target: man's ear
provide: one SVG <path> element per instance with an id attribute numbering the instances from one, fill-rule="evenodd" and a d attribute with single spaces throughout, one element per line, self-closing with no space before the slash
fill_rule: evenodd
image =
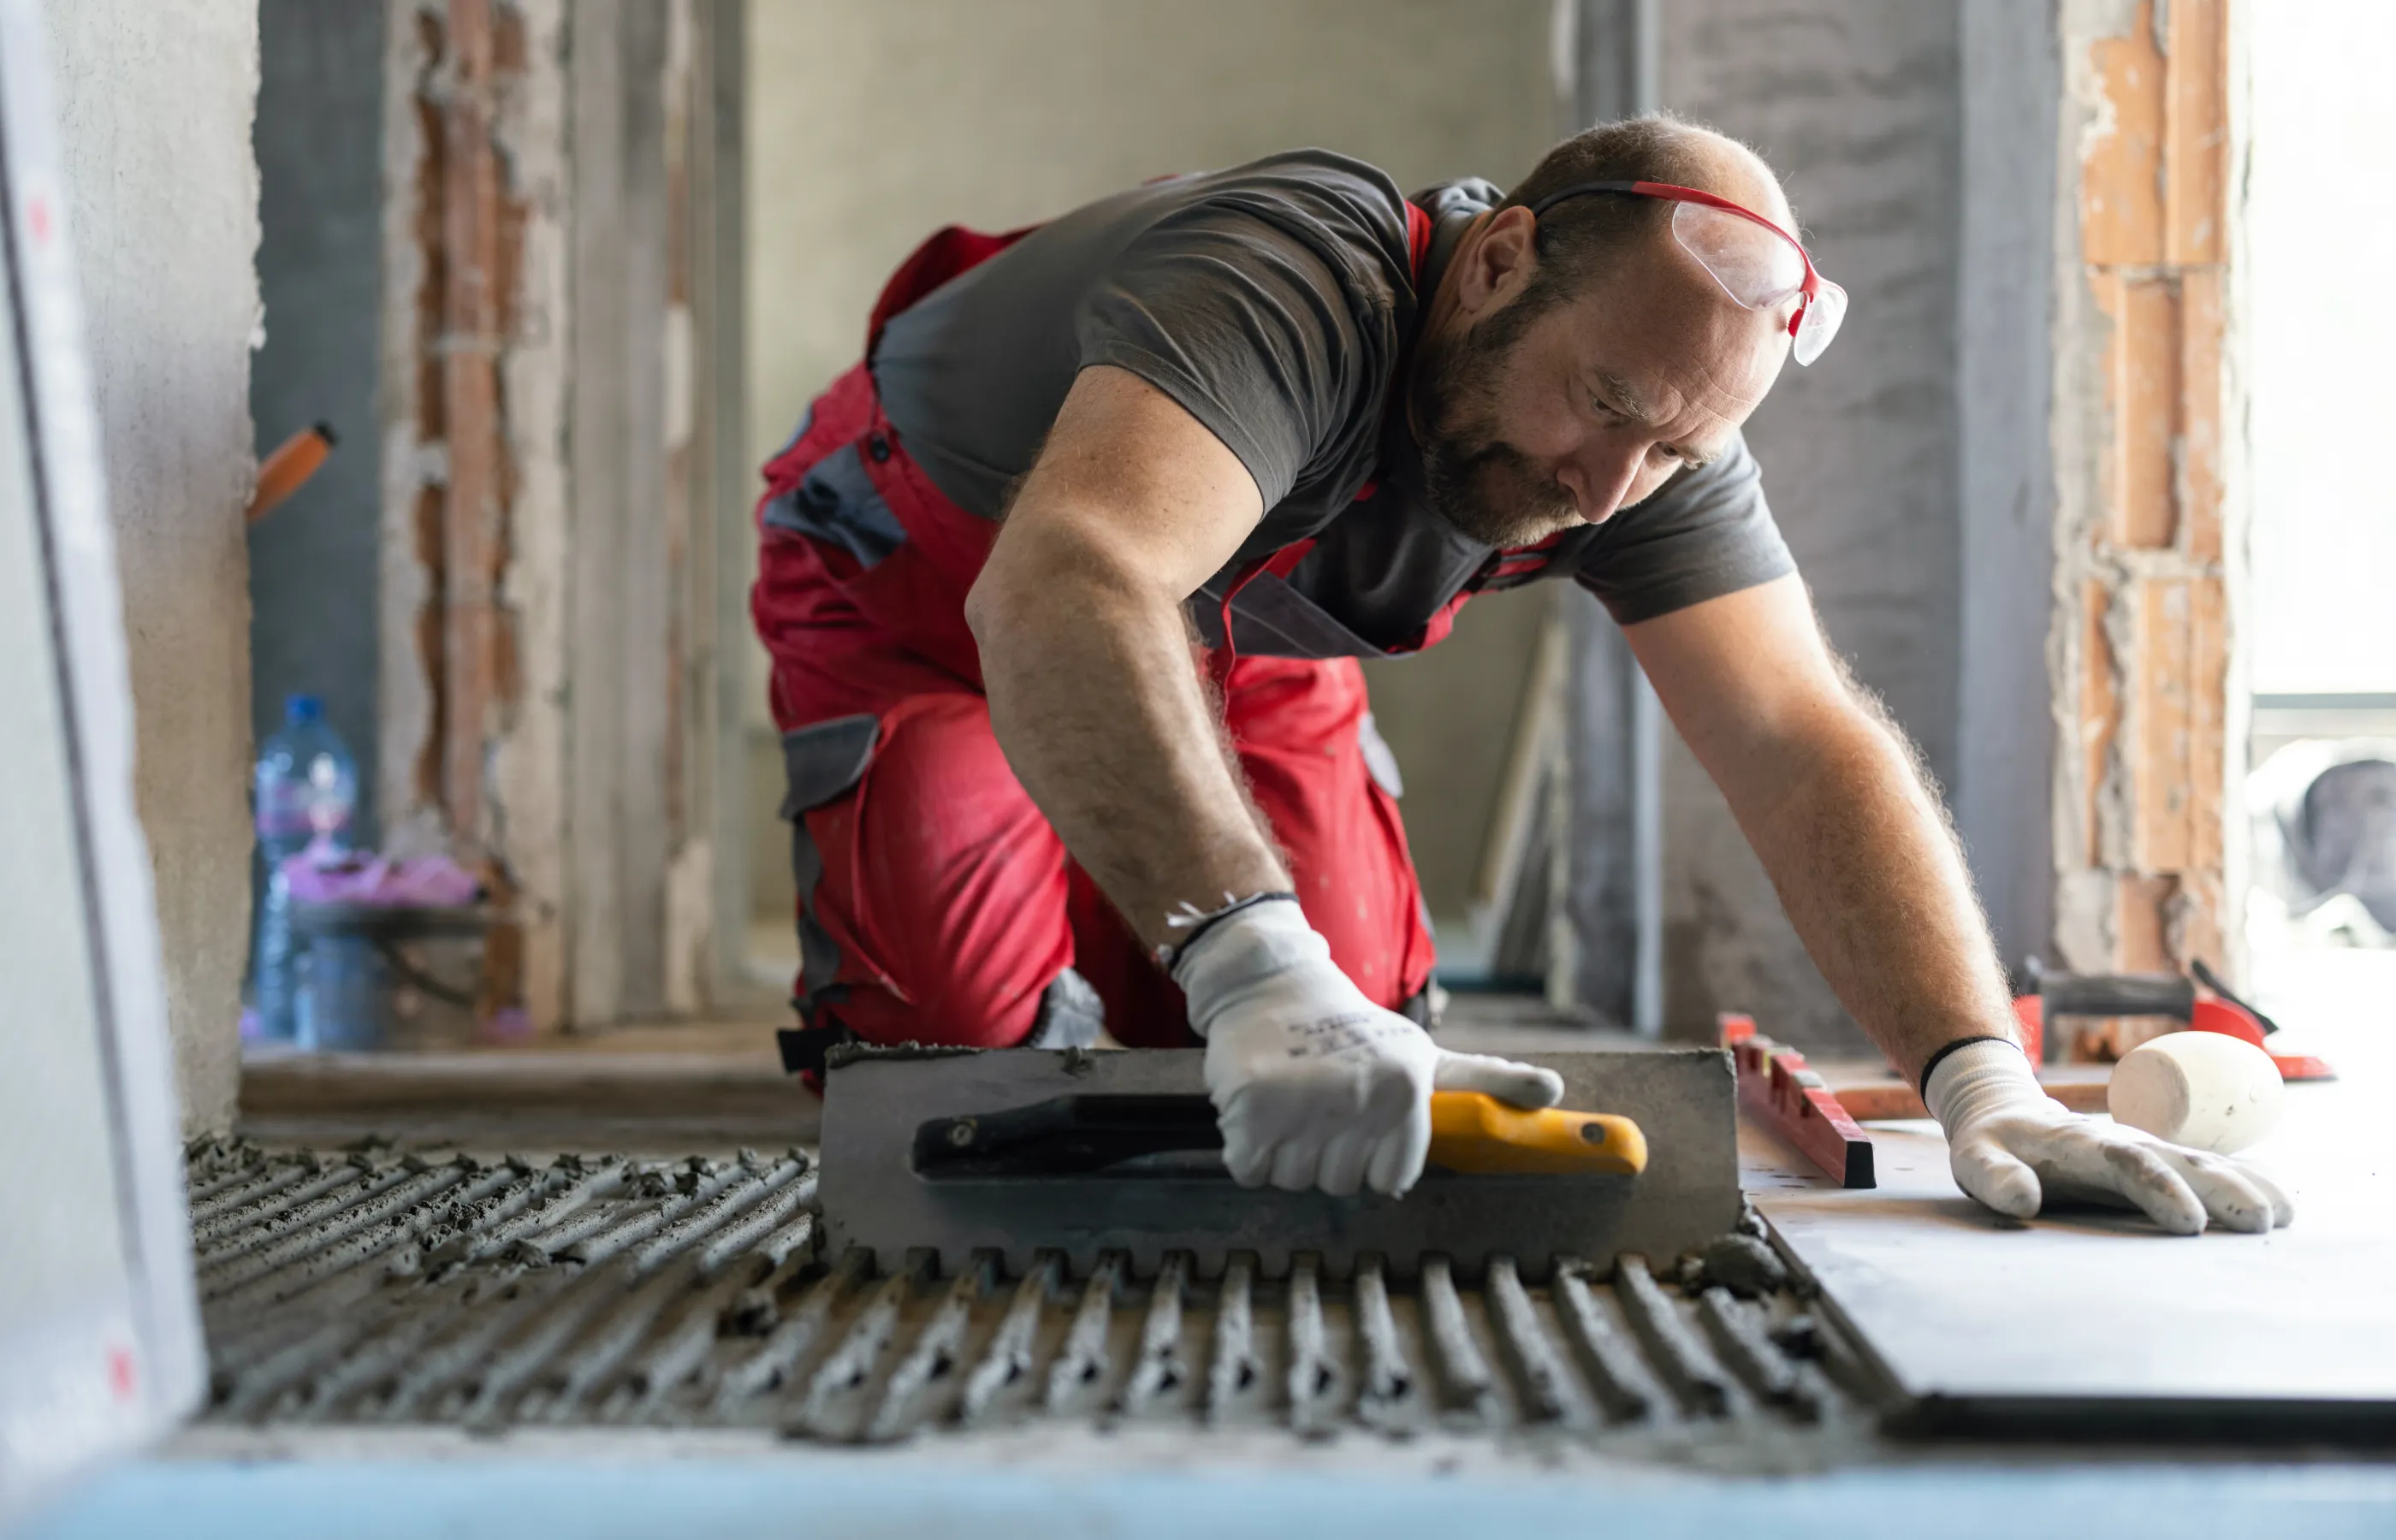
<path id="1" fill-rule="evenodd" d="M 1465 312 L 1475 316 L 1508 303 L 1526 285 L 1537 266 L 1536 220 L 1527 208 L 1514 205 L 1492 215 L 1465 258 L 1459 276 L 1458 299 Z"/>

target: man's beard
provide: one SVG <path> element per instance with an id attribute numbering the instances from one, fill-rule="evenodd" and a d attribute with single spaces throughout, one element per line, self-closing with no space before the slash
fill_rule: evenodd
<path id="1" fill-rule="evenodd" d="M 1541 473 L 1531 458 L 1501 438 L 1495 409 L 1498 379 L 1536 310 L 1525 296 L 1455 339 L 1424 348 L 1418 357 L 1411 388 L 1414 419 L 1418 425 L 1425 498 L 1435 513 L 1475 542 L 1500 548 L 1529 546 L 1578 522 L 1575 499 L 1551 477 Z"/>

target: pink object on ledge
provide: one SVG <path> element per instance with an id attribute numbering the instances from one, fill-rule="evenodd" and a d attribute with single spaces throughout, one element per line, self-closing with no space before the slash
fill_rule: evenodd
<path id="1" fill-rule="evenodd" d="M 361 853 L 321 854 L 313 848 L 286 859 L 281 868 L 294 902 L 305 904 L 349 904 L 400 908 L 458 908 L 473 904 L 481 893 L 479 879 L 445 855 L 394 859 Z"/>

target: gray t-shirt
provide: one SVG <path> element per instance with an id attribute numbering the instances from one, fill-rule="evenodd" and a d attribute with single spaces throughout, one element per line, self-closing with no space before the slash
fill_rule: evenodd
<path id="1" fill-rule="evenodd" d="M 935 291 L 887 324 L 872 364 L 884 408 L 902 445 L 943 494 L 969 512 L 994 519 L 1034 458 L 1078 370 L 1096 364 L 1124 367 L 1171 396 L 1240 458 L 1262 492 L 1267 514 L 1231 564 L 1192 600 L 1191 611 L 1210 644 L 1220 639 L 1219 594 L 1234 571 L 1304 538 L 1315 543 L 1287 577 L 1258 576 L 1233 606 L 1239 651 L 1280 656 L 1381 656 L 1420 644 L 1425 625 L 1462 591 L 1502 589 L 1542 577 L 1576 577 L 1628 625 L 1792 572 L 1744 442 L 1599 526 L 1571 530 L 1530 558 L 1510 558 L 1457 532 L 1420 498 L 1418 457 L 1392 400 L 1422 309 L 1464 229 L 1503 194 L 1478 179 L 1443 185 L 1413 200 L 1433 219 L 1431 249 L 1419 285 L 1411 272 L 1404 199 L 1385 174 L 1344 156 L 1310 149 L 1222 171 L 1162 179 L 1073 210 Z"/>

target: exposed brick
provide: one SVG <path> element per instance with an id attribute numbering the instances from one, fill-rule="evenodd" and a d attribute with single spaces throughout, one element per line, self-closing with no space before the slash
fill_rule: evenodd
<path id="1" fill-rule="evenodd" d="M 2152 973 L 2168 971 L 2173 965 L 2168 942 L 2168 909 L 2178 890 L 2176 879 L 2168 876 L 2123 875 L 2116 879 L 2116 909 L 2117 966 L 2123 972 Z"/>
<path id="2" fill-rule="evenodd" d="M 2218 576 L 2205 576 L 2190 582 L 2188 642 L 2190 750 L 2187 810 L 2188 847 L 2182 870 L 2192 878 L 2203 876 L 2217 882 L 2225 862 L 2227 759 L 2227 708 L 2230 682 L 2227 584 Z"/>
<path id="3" fill-rule="evenodd" d="M 2115 545 L 2127 550 L 2163 550 L 2172 546 L 2177 524 L 2176 496 L 2183 392 L 2181 306 L 2177 281 L 2164 276 L 2099 285 L 2099 295 L 2114 303 L 2110 378 L 2114 420 L 2114 505 L 2109 531 Z"/>
<path id="4" fill-rule="evenodd" d="M 2180 275 L 2178 369 L 2180 377 L 2176 485 L 2177 537 L 2187 553 L 2200 562 L 2217 562 L 2223 554 L 2223 406 L 2226 385 L 2223 347 L 2227 322 L 2225 304 L 2226 272 L 2220 266 L 2190 268 Z"/>
<path id="5" fill-rule="evenodd" d="M 503 77 L 522 76 L 531 63 L 529 42 L 524 18 L 518 6 L 503 0 L 494 10 L 492 28 L 492 48 L 495 70 Z"/>
<path id="6" fill-rule="evenodd" d="M 2164 109 L 2163 172 L 2166 223 L 2163 259 L 2174 264 L 2210 264 L 2226 259 L 2229 178 L 2228 0 L 2168 0 L 2167 21 L 2169 53 Z"/>
<path id="7" fill-rule="evenodd" d="M 2223 559 L 2225 434 L 2227 229 L 2231 205 L 2228 26 L 2230 0 L 2141 0 L 2119 34 L 2085 44 L 2096 100 L 2075 189 L 2087 289 L 2107 394 L 2086 494 L 2094 504 L 2073 591 L 2079 612 L 2058 619 L 2079 636 L 2077 706 L 2083 830 L 2058 832 L 2085 866 L 2058 873 L 2058 949 L 2078 965 L 2137 972 L 2183 967 L 2195 957 L 2224 962 L 2229 624 Z M 2156 1030 L 2152 1022 L 2093 1022 L 2077 1033 L 2073 1052 L 2113 1058 Z"/>
<path id="8" fill-rule="evenodd" d="M 2201 959 L 2218 967 L 2225 958 L 2224 883 L 2217 871 L 2191 872 L 2177 878 L 2164 908 L 2164 945 L 2174 965 L 2184 970 L 2191 962 Z"/>
<path id="9" fill-rule="evenodd" d="M 2134 864 L 2146 871 L 2177 871 L 2188 865 L 2189 771 L 2192 745 L 2190 659 L 2190 583 L 2184 578 L 2146 579 L 2137 585 L 2138 648 L 2133 670 L 2137 713 L 2137 737 L 2129 755 L 2134 803 Z"/>
<path id="10" fill-rule="evenodd" d="M 440 666 L 446 631 L 443 610 L 437 599 L 426 603 L 418 612 L 413 629 L 419 665 L 422 670 L 436 723 L 440 717 L 443 673 Z M 412 770 L 412 789 L 419 803 L 437 804 L 441 770 L 439 734 L 428 732 Z"/>
<path id="11" fill-rule="evenodd" d="M 2082 247 L 2084 259 L 2093 264 L 2153 265 L 2163 261 L 2165 253 L 2163 152 L 2165 122 L 2166 62 L 2157 49 L 2151 0 L 2143 0 L 2127 34 L 2096 42 L 2090 50 L 2105 108 L 2098 134 L 2084 156 L 2082 189 Z"/>
<path id="12" fill-rule="evenodd" d="M 2211 577 L 2144 578 L 2138 585 L 2139 653 L 2135 670 L 2138 725 L 2133 769 L 2136 836 L 2133 858 L 2136 869 L 2156 873 L 2219 869 L 2223 729 L 2227 665 L 2222 585 Z"/>
<path id="13" fill-rule="evenodd" d="M 446 265 L 441 368 L 448 473 L 444 521 L 445 643 L 442 655 L 441 801 L 452 838 L 473 848 L 484 838 L 484 780 L 496 686 L 496 589 L 505 554 L 499 465 L 503 457 L 498 369 L 501 221 L 500 170 L 491 126 L 496 87 L 490 0 L 448 0 L 446 31 L 456 68 L 443 115 L 446 147 L 441 213 Z"/>
<path id="14" fill-rule="evenodd" d="M 2110 591 L 2100 581 L 2092 579 L 2084 585 L 2083 594 L 2082 684 L 2079 706 L 2080 741 L 2086 799 L 2083 811 L 2086 861 L 2091 868 L 2104 865 L 2103 843 L 2104 819 L 2101 812 L 2119 722 L 2117 663 L 2106 627 Z"/>

